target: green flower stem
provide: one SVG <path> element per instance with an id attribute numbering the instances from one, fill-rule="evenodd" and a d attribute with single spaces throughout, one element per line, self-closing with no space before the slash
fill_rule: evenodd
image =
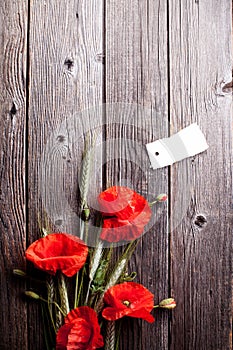
<path id="1" fill-rule="evenodd" d="M 47 304 L 48 308 L 48 310 L 52 324 L 54 328 L 55 333 L 56 331 L 56 330 L 53 319 L 51 311 L 49 307 L 48 300 L 47 300 L 43 298 L 39 295 L 36 293 L 32 291 L 25 291 L 24 294 L 28 297 L 32 299 L 33 299 L 45 302 Z"/>
<path id="2" fill-rule="evenodd" d="M 51 344 L 53 344 L 54 340 L 54 336 L 52 334 L 51 328 L 46 326 L 50 325 L 49 324 L 49 316 L 48 316 L 46 308 L 44 304 L 42 303 L 41 302 L 41 307 L 43 323 L 44 336 L 46 348 L 46 350 L 50 350 L 51 348 Z M 54 329 L 55 334 L 56 334 L 56 330 Z"/>
<path id="3" fill-rule="evenodd" d="M 56 333 L 56 328 L 53 317 L 51 310 L 48 308 L 49 315 L 52 325 L 53 328 L 55 333 Z M 49 302 L 44 299 L 40 298 L 40 300 L 46 303 L 47 303 Z M 43 306 L 42 309 L 43 311 Z"/>
<path id="4" fill-rule="evenodd" d="M 85 268 L 83 267 L 81 278 L 80 285 L 79 287 L 79 271 L 76 275 L 75 292 L 74 304 L 74 308 L 76 308 L 78 306 L 80 297 L 80 293 L 79 289 L 81 289 L 83 285 L 84 272 Z M 85 241 L 87 242 L 88 237 L 89 223 L 87 222 L 85 222 L 83 226 L 83 230 L 85 230 Z"/>
<path id="5" fill-rule="evenodd" d="M 32 277 L 28 275 L 23 271 L 19 269 L 14 269 L 13 271 L 13 275 L 19 278 L 26 279 L 24 280 L 29 280 L 30 282 L 34 282 L 38 284 L 45 285 L 46 283 L 45 281 L 39 280 Z"/>
<path id="6" fill-rule="evenodd" d="M 156 309 L 154 308 L 159 308 L 161 306 L 158 305 L 156 305 L 152 308 Z"/>
<path id="7" fill-rule="evenodd" d="M 122 320 L 120 320 L 122 319 L 118 320 L 118 325 L 117 330 L 116 334 L 117 332 L 116 341 L 115 350 L 118 350 L 119 348 L 120 337 L 122 324 Z"/>
<path id="8" fill-rule="evenodd" d="M 134 250 L 136 247 L 138 243 L 139 242 L 135 240 L 131 242 L 130 242 L 125 251 L 123 254 L 125 256 L 126 256 L 130 253 L 131 255 L 134 251 Z"/>
<path id="9" fill-rule="evenodd" d="M 151 207 L 155 204 L 159 202 L 159 200 L 156 200 L 150 203 L 148 203 L 150 207 Z"/>
<path id="10" fill-rule="evenodd" d="M 48 306 L 48 298 L 47 300 L 42 297 L 36 293 L 32 291 L 25 291 L 24 294 L 28 297 L 33 299 L 42 301 L 46 303 Z M 63 315 L 64 316 L 66 316 L 65 312 L 64 312 L 58 304 L 54 301 L 52 302 L 51 303 L 55 305 Z"/>
<path id="11" fill-rule="evenodd" d="M 54 301 L 51 303 L 54 304 L 62 314 L 64 317 L 68 314 L 66 314 L 64 312 L 58 304 Z M 45 299 L 41 297 L 38 299 L 46 303 L 48 303 L 48 300 Z"/>
<path id="12" fill-rule="evenodd" d="M 74 308 L 77 308 L 78 304 L 77 306 L 78 291 L 79 279 L 79 272 L 77 272 L 76 276 L 75 291 L 74 306 Z"/>
<path id="13" fill-rule="evenodd" d="M 81 280 L 79 288 L 78 293 L 76 304 L 78 306 L 79 304 L 82 291 L 83 287 L 83 282 L 85 271 L 85 264 L 82 270 Z"/>
<path id="14" fill-rule="evenodd" d="M 167 201 L 167 197 L 168 198 L 166 194 L 164 193 L 160 193 L 162 194 L 159 194 L 153 202 L 149 203 L 148 203 L 151 208 L 154 204 L 155 204 L 159 202 L 163 202 Z"/>
<path id="15" fill-rule="evenodd" d="M 121 257 L 118 262 L 118 264 L 120 263 L 122 259 L 126 259 L 127 263 L 129 261 L 139 242 L 139 240 L 135 240 L 131 242 L 130 242 L 124 251 Z"/>

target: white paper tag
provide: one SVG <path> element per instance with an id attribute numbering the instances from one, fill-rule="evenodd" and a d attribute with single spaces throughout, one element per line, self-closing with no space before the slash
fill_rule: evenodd
<path id="1" fill-rule="evenodd" d="M 183 159 L 193 156 L 202 152 L 208 149 L 208 145 L 205 138 L 198 125 L 195 123 L 183 129 L 174 135 L 168 138 L 163 138 L 151 143 L 146 144 L 147 151 L 150 159 L 151 164 L 153 169 L 161 168 L 172 164 Z"/>

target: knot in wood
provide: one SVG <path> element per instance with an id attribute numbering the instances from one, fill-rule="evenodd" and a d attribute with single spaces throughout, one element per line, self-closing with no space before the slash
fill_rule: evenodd
<path id="1" fill-rule="evenodd" d="M 62 142 L 66 141 L 65 140 L 65 136 L 63 135 L 58 135 L 57 137 L 57 141 Z"/>
<path id="2" fill-rule="evenodd" d="M 70 59 L 66 59 L 64 63 L 64 64 L 70 72 L 71 70 L 72 72 L 72 68 L 74 67 L 74 61 Z"/>
<path id="3" fill-rule="evenodd" d="M 10 111 L 11 116 L 15 115 L 17 113 L 17 109 L 15 104 L 13 101 L 12 107 Z"/>
<path id="4" fill-rule="evenodd" d="M 207 220 L 205 216 L 201 214 L 198 214 L 195 219 L 194 222 L 194 223 L 198 228 L 202 228 L 207 224 Z"/>
<path id="5" fill-rule="evenodd" d="M 224 85 L 222 88 L 223 93 L 228 94 L 232 94 L 233 92 L 233 79 L 232 81 Z"/>

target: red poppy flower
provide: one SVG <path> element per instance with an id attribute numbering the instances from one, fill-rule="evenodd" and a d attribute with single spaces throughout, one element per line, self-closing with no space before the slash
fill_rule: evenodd
<path id="1" fill-rule="evenodd" d="M 123 240 L 127 241 L 136 239 L 142 234 L 145 225 L 149 222 L 151 215 L 151 210 L 149 205 L 145 198 L 127 187 L 113 186 L 100 194 L 98 198 L 100 206 L 100 210 L 103 214 L 104 218 L 103 223 L 103 227 L 100 238 L 110 242 L 117 242 Z"/>
<path id="2" fill-rule="evenodd" d="M 82 267 L 85 263 L 88 253 L 88 249 L 84 242 L 77 237 L 64 233 L 53 233 L 41 238 L 30 245 L 26 252 L 26 258 L 32 262 L 38 268 L 46 271 L 51 274 L 55 274 L 59 270 L 63 272 L 66 276 L 70 277 L 77 273 Z"/>
<path id="3" fill-rule="evenodd" d="M 155 320 L 150 313 L 153 308 L 154 304 L 154 298 L 153 294 L 140 284 L 133 282 L 124 282 L 124 283 L 116 285 L 107 290 L 104 296 L 104 301 L 108 306 L 103 310 L 102 314 L 104 318 L 110 321 L 114 321 L 125 316 L 133 317 L 137 318 L 141 318 L 151 323 Z"/>
<path id="4" fill-rule="evenodd" d="M 103 347 L 104 344 L 102 335 L 100 333 L 100 325 L 99 327 L 97 316 L 94 310 L 87 306 L 83 306 L 73 310 L 67 315 L 65 319 L 65 323 L 58 331 L 56 339 L 56 350 L 91 350 Z"/>

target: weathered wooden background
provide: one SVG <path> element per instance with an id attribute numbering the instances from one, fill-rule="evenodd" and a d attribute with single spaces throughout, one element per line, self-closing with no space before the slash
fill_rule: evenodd
<path id="1" fill-rule="evenodd" d="M 225 86 L 232 81 L 232 0 L 69 0 L 0 0 L 0 221 L 1 239 L 0 269 L 1 274 L 0 297 L 0 350 L 44 350 L 39 306 L 21 299 L 26 284 L 12 277 L 12 268 L 25 268 L 24 252 L 27 244 L 38 238 L 37 216 L 42 207 L 39 190 L 40 166 L 43 151 L 51 134 L 57 135 L 57 146 L 51 151 L 54 161 L 68 177 L 61 178 L 61 185 L 75 213 L 77 205 L 77 171 L 84 145 L 84 135 L 80 130 L 106 124 L 99 136 L 98 143 L 103 145 L 100 164 L 92 178 L 90 198 L 107 186 L 124 181 L 146 196 L 148 184 L 153 182 L 155 193 L 161 189 L 169 193 L 169 204 L 153 228 L 145 235 L 132 260 L 131 268 L 138 271 L 138 280 L 155 294 L 155 302 L 169 295 L 176 297 L 178 307 L 173 313 L 157 312 L 155 325 L 135 320 L 126 320 L 120 347 L 124 349 L 193 350 L 231 350 L 232 208 L 232 104 L 231 88 Z M 146 143 L 173 133 L 196 120 L 205 134 L 210 147 L 207 152 L 157 172 L 141 170 L 139 162 L 149 164 L 145 153 L 139 157 L 127 149 L 128 140 L 133 140 L 143 148 Z M 78 112 L 105 103 L 125 103 L 125 115 L 134 115 L 134 124 L 130 127 L 111 122 L 111 113 L 93 111 L 84 115 Z M 55 223 L 60 228 L 67 228 L 71 224 L 62 203 L 57 203 Z M 145 122 L 143 113 L 136 114 L 133 104 L 141 106 L 151 113 Z M 68 139 L 70 131 L 77 136 L 76 144 Z M 71 130 L 70 119 L 75 115 L 76 126 Z M 122 138 L 121 147 L 113 147 L 118 138 Z M 103 142 L 109 139 L 113 140 L 112 144 Z"/>

